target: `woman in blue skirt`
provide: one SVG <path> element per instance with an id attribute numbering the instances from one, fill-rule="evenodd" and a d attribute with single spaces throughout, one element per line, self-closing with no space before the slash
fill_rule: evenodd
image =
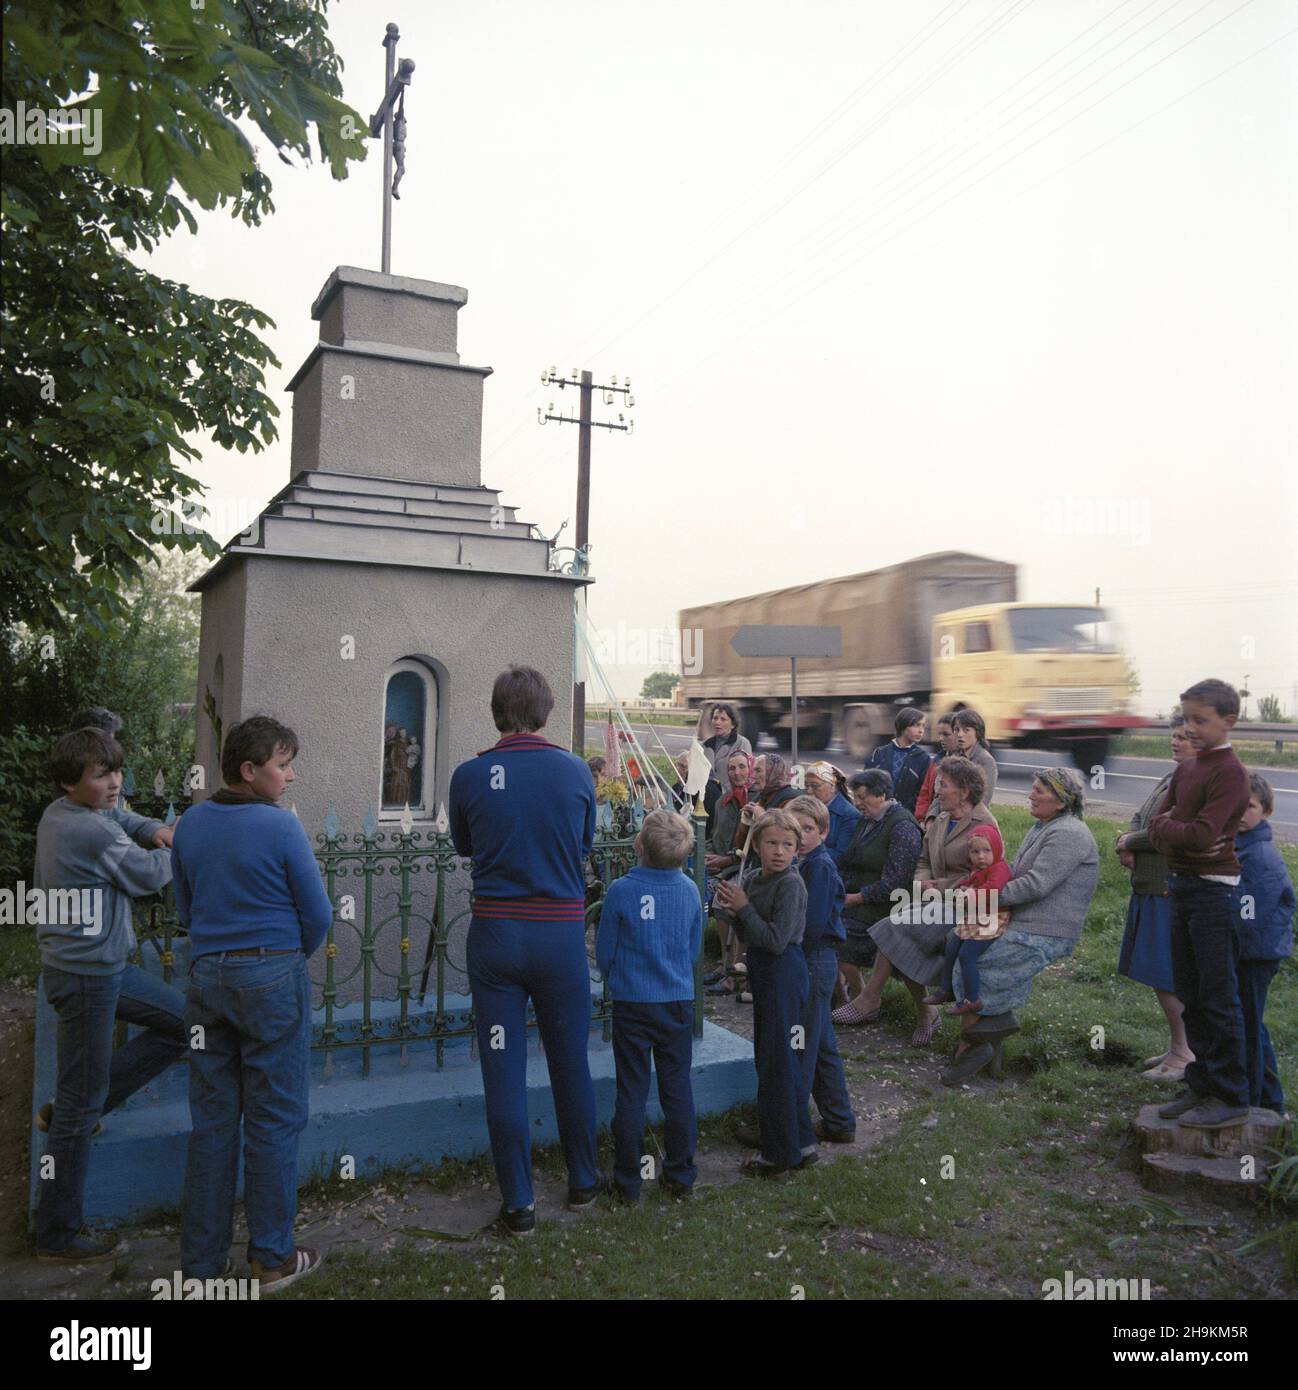
<path id="1" fill-rule="evenodd" d="M 1154 989 L 1168 1022 L 1171 1042 L 1165 1053 L 1147 1059 L 1141 1064 L 1146 1078 L 1171 1082 L 1182 1080 L 1186 1065 L 1194 1059 L 1187 1040 L 1182 1016 L 1183 1006 L 1174 991 L 1171 957 L 1171 903 L 1165 892 L 1167 872 L 1166 861 L 1150 845 L 1145 829 L 1164 801 L 1172 775 L 1171 771 L 1162 778 L 1132 818 L 1129 831 L 1120 836 L 1115 845 L 1120 860 L 1131 872 L 1132 888 L 1118 968 L 1120 974 Z M 1171 720 L 1171 745 L 1174 764 L 1194 756 L 1194 748 L 1185 732 L 1183 715 L 1176 713 Z"/>
<path id="2" fill-rule="evenodd" d="M 473 858 L 473 897 L 467 956 L 492 1153 L 503 1200 L 501 1221 L 508 1234 L 528 1235 L 535 1227 L 527 1098 L 527 1004 L 532 1001 L 548 1068 L 562 1149 L 568 1170 L 568 1209 L 584 1208 L 596 1199 L 603 1185 L 596 1164 L 596 1109 L 587 1051 L 592 1012 L 584 923 L 585 895 L 583 864 L 593 845 L 596 809 L 593 780 L 584 761 L 540 736 L 555 702 L 544 675 L 530 667 L 510 666 L 494 683 L 490 709 L 501 740 L 455 770 L 450 787 L 451 834 L 458 855 Z"/>

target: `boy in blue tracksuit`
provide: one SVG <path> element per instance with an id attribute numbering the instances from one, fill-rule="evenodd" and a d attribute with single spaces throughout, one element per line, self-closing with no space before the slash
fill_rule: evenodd
<path id="1" fill-rule="evenodd" d="M 845 892 L 842 880 L 826 841 L 831 818 L 825 805 L 815 796 L 800 796 L 786 808 L 801 828 L 798 867 L 807 891 L 806 923 L 802 944 L 809 975 L 809 993 L 804 1019 L 804 1049 L 802 1056 L 804 1083 L 822 1118 L 813 1136 L 829 1143 L 853 1143 L 856 1125 L 847 1089 L 845 1073 L 830 1015 L 830 1004 L 838 973 L 837 944 L 845 941 L 842 913 Z"/>
<path id="2" fill-rule="evenodd" d="M 658 809 L 647 816 L 634 844 L 640 865 L 611 885 L 602 906 L 596 942 L 596 963 L 608 983 L 613 1002 L 612 1041 L 616 1064 L 617 1096 L 612 1126 L 615 1146 L 614 1182 L 617 1194 L 629 1203 L 638 1203 L 643 1176 L 645 1110 L 652 1056 L 665 1123 L 666 1155 L 659 1186 L 674 1197 L 690 1196 L 697 1173 L 693 1160 L 697 1134 L 691 1083 L 694 979 L 692 967 L 702 945 L 703 907 L 696 885 L 681 871 L 696 841 L 693 829 L 682 815 Z"/>
<path id="3" fill-rule="evenodd" d="M 501 1227 L 511 1236 L 530 1236 L 535 1224 L 527 1098 L 527 1005 L 530 997 L 543 1043 L 569 1182 L 568 1209 L 581 1209 L 594 1202 L 605 1185 L 597 1167 L 597 1117 L 587 1052 L 591 1017 L 590 980 L 585 941 L 585 862 L 592 848 L 596 817 L 594 782 L 584 761 L 541 736 L 555 700 L 545 677 L 533 668 L 513 666 L 496 678 L 491 697 L 492 719 L 502 736 L 496 744 L 456 768 L 450 784 L 450 829 L 457 853 L 473 860 L 472 914 L 466 948 L 493 1160 L 502 1193 Z"/>
<path id="4" fill-rule="evenodd" d="M 294 812 L 277 804 L 293 782 L 298 740 L 293 730 L 266 716 L 254 716 L 228 728 L 220 754 L 224 787 L 181 817 L 171 849 L 177 917 L 189 933 L 192 960 L 186 1022 L 191 1042 L 189 1099 L 191 1120 L 182 1208 L 181 1269 L 185 1277 L 218 1278 L 226 1268 L 233 1235 L 234 1200 L 242 1142 L 249 1265 L 263 1295 L 286 1288 L 320 1267 L 322 1253 L 295 1243 L 299 1143 L 308 1121 L 311 989 L 306 961 L 324 943 L 334 915 L 308 836 Z"/>
<path id="5" fill-rule="evenodd" d="M 807 1092 L 801 1062 L 801 1045 L 805 1041 L 803 1019 L 809 988 L 806 958 L 800 948 L 805 928 L 807 893 L 795 862 L 800 835 L 797 823 L 785 808 L 767 811 L 754 826 L 753 841 L 761 860 L 760 868 L 745 873 L 741 884 L 724 879 L 715 891 L 719 909 L 733 915 L 736 932 L 747 945 L 750 983 L 754 1006 L 754 1047 L 758 1081 L 757 1099 L 759 1155 L 740 1166 L 747 1176 L 772 1177 L 816 1162 L 815 1144 L 806 1142 L 810 1127 Z"/>
<path id="6" fill-rule="evenodd" d="M 1249 777 L 1250 799 L 1234 843 L 1241 870 L 1238 979 L 1245 1032 L 1245 1055 L 1250 1104 L 1284 1114 L 1285 1103 L 1273 1049 L 1264 1018 L 1268 990 L 1281 962 L 1292 954 L 1295 891 L 1282 856 L 1273 841 L 1269 820 L 1274 806 L 1273 790 L 1264 777 L 1255 773 Z"/>

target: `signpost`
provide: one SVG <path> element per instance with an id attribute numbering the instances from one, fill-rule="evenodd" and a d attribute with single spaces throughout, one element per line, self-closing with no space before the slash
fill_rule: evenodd
<path id="1" fill-rule="evenodd" d="M 731 647 L 739 656 L 749 658 L 788 658 L 791 662 L 791 761 L 796 765 L 798 758 L 797 658 L 834 658 L 841 655 L 841 626 L 773 625 L 745 625 L 737 630 L 731 639 Z"/>

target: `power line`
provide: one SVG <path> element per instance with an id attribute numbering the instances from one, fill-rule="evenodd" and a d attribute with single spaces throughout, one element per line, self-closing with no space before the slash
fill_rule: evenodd
<path id="1" fill-rule="evenodd" d="M 958 198 L 969 192 L 1001 169 L 1133 83 L 1248 6 L 1254 0 L 1245 0 L 1237 7 L 1134 75 L 1111 92 L 1059 124 L 1031 144 L 1018 151 L 962 188 L 870 246 L 864 251 L 777 308 L 763 314 L 762 325 L 766 326 L 812 295 Z M 1298 31 L 1294 29 L 1280 35 L 1167 103 L 1065 165 L 1014 195 L 1015 201 L 1061 171 L 1077 163 L 1246 63 Z M 660 389 L 666 389 L 697 372 L 698 368 L 722 351 L 738 334 L 734 334 L 719 344 L 709 353 L 691 363 L 679 376 L 664 384 Z M 751 299 L 736 307 L 743 308 Z"/>

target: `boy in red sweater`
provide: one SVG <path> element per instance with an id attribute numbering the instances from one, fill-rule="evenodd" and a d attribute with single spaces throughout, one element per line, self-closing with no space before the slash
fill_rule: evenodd
<path id="1" fill-rule="evenodd" d="M 1249 777 L 1228 741 L 1240 709 L 1238 693 L 1225 682 L 1211 679 L 1196 683 L 1180 696 L 1187 731 L 1197 755 L 1177 765 L 1161 809 L 1148 826 L 1149 841 L 1169 862 L 1168 888 L 1172 903 L 1172 958 L 1175 993 L 1183 1001 L 1187 1040 L 1195 1058 L 1185 1070 L 1186 1090 L 1174 1101 L 1161 1107 L 1158 1114 L 1187 1126 L 1216 1130 L 1245 1122 L 1249 1107 L 1242 1012 L 1238 992 L 1238 909 L 1233 896 L 1241 875 L 1233 838 L 1250 799 Z"/>

